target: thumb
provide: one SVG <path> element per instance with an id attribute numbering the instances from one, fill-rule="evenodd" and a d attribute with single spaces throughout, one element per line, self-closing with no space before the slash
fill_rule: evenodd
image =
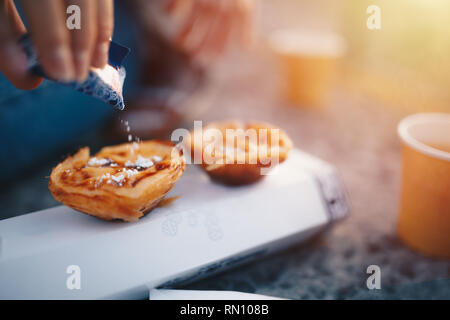
<path id="1" fill-rule="evenodd" d="M 10 0 L 0 0 L 0 70 L 13 85 L 20 89 L 26 90 L 35 89 L 42 81 L 43 79 L 28 72 L 28 65 L 26 55 L 18 43 L 18 39 L 20 35 L 26 32 L 25 28 L 12 1 Z"/>

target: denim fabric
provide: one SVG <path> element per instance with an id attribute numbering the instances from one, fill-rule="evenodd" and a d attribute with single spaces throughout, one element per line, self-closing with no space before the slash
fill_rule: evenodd
<path id="1" fill-rule="evenodd" d="M 32 91 L 23 91 L 15 89 L 0 73 L 0 139 L 2 146 L 0 150 L 0 168 L 9 168 L 1 172 L 0 181 L 4 181 L 14 176 L 18 171 L 44 159 L 60 148 L 73 142 L 77 136 L 99 126 L 113 112 L 112 107 L 93 98 L 56 84 L 46 81 L 38 88 Z"/>

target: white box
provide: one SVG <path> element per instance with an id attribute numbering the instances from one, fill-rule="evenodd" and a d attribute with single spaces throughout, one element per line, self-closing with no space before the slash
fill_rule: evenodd
<path id="1" fill-rule="evenodd" d="M 181 196 L 168 206 L 157 208 L 137 223 L 111 222 L 103 221 L 62 206 L 0 221 L 0 299 L 61 299 L 148 298 L 148 288 L 161 286 L 168 287 L 172 284 L 195 279 L 235 266 L 304 240 L 348 213 L 348 206 L 345 194 L 333 168 L 322 161 L 300 151 L 293 150 L 288 160 L 279 166 L 276 171 L 257 184 L 243 187 L 228 187 L 211 182 L 205 173 L 195 166 L 189 166 L 168 197 Z M 68 289 L 66 283 L 71 274 L 67 274 L 67 268 L 72 265 L 79 266 L 81 289 Z"/>

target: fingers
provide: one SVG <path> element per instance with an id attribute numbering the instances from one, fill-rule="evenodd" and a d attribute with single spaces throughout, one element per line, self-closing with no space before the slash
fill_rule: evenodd
<path id="1" fill-rule="evenodd" d="M 27 60 L 24 52 L 17 42 L 20 35 L 26 32 L 24 25 L 17 12 L 12 0 L 0 0 L 0 70 L 9 80 L 13 85 L 20 89 L 27 90 L 33 89 L 41 83 L 42 79 L 29 73 L 27 67 Z"/>
<path id="2" fill-rule="evenodd" d="M 222 21 L 220 13 L 222 9 L 221 0 L 214 0 L 218 2 L 215 2 L 208 0 L 195 0 L 190 9 L 189 15 L 184 24 L 175 41 L 182 48 L 189 54 L 192 56 L 202 56 L 203 59 L 212 53 L 211 46 L 212 39 L 217 40 L 218 33 L 217 31 L 223 26 L 219 25 Z"/>
<path id="3" fill-rule="evenodd" d="M 2 5 L 2 9 L 0 9 L 0 10 L 4 10 L 6 19 L 10 23 L 8 24 L 12 31 L 17 35 L 21 35 L 25 33 L 26 29 L 21 18 L 20 17 L 14 4 L 13 0 L 3 0 L 5 1 L 1 1 Z"/>
<path id="4" fill-rule="evenodd" d="M 70 6 L 75 5 L 80 8 L 80 28 L 68 31 L 70 40 L 70 47 L 72 51 L 74 72 L 75 72 L 75 81 L 82 82 L 87 78 L 91 63 L 91 59 L 95 40 L 97 36 L 97 10 L 96 1 L 88 0 L 66 0 L 66 8 L 70 8 Z"/>
<path id="5" fill-rule="evenodd" d="M 163 6 L 165 10 L 167 13 L 171 13 L 175 11 L 179 5 L 180 4 L 180 0 L 165 0 Z"/>
<path id="6" fill-rule="evenodd" d="M 230 37 L 232 26 L 232 7 L 230 4 L 229 0 L 221 0 L 220 14 L 214 19 L 214 24 L 212 25 L 205 45 L 213 54 L 215 56 L 222 54 L 225 50 Z"/>
<path id="7" fill-rule="evenodd" d="M 191 8 L 190 13 L 184 22 L 178 35 L 175 39 L 175 43 L 186 51 L 192 56 L 202 55 L 215 57 L 224 52 L 229 41 L 232 37 L 237 39 L 241 45 L 247 46 L 251 43 L 252 37 L 252 15 L 253 11 L 252 0 L 191 0 L 190 4 Z M 167 0 L 166 5 L 166 12 L 172 13 L 178 6 L 178 0 Z"/>
<path id="8" fill-rule="evenodd" d="M 253 41 L 254 36 L 253 31 L 253 20 L 254 2 L 251 0 L 241 0 L 237 2 L 237 11 L 236 9 L 237 16 L 237 28 L 239 31 L 240 36 L 239 38 L 241 43 L 244 47 L 248 47 Z"/>
<path id="9" fill-rule="evenodd" d="M 75 71 L 74 60 L 71 48 L 71 44 L 69 32 L 66 26 L 65 15 L 66 10 L 62 1 L 52 0 L 22 0 L 23 7 L 29 24 L 29 29 L 41 63 L 47 75 L 52 78 L 63 81 L 69 82 L 75 80 Z"/>
<path id="10" fill-rule="evenodd" d="M 29 24 L 29 30 L 41 64 L 47 76 L 56 80 L 70 82 L 75 80 L 82 83 L 88 75 L 91 66 L 103 68 L 108 61 L 109 44 L 113 31 L 113 0 L 20 0 Z M 14 5 L 12 0 L 0 0 L 0 69 L 15 86 L 24 89 L 30 89 L 36 87 L 42 79 L 28 73 L 26 57 L 17 42 L 20 35 L 27 31 Z M 66 11 L 71 5 L 75 5 L 79 8 L 81 26 L 70 31 L 66 24 L 67 14 L 73 14 L 73 11 Z"/>
<path id="11" fill-rule="evenodd" d="M 192 36 L 195 35 L 194 28 L 202 16 L 203 12 L 203 0 L 197 0 L 192 2 L 188 16 L 184 22 L 178 34 L 175 39 L 176 45 L 184 49 L 188 49 L 189 45 L 189 41 L 192 41 Z"/>
<path id="12" fill-rule="evenodd" d="M 91 67 L 103 68 L 107 64 L 110 40 L 112 36 L 114 23 L 113 0 L 21 0 L 30 26 L 29 29 L 41 63 L 47 75 L 52 78 L 62 81 L 74 81 L 83 82 L 88 75 Z M 74 14 L 74 12 L 66 10 L 75 4 L 79 9 L 81 26 L 70 31 L 66 25 L 67 14 Z"/>
<path id="13" fill-rule="evenodd" d="M 203 21 L 202 28 L 206 30 L 194 48 L 191 52 L 195 55 L 201 55 L 209 60 L 213 57 L 215 57 L 222 53 L 225 47 L 228 37 L 231 25 L 230 21 L 230 17 L 227 10 L 227 4 L 221 0 L 216 0 L 216 3 L 208 3 L 209 7 L 206 6 Z"/>
<path id="14" fill-rule="evenodd" d="M 213 51 L 216 56 L 222 54 L 226 49 L 227 44 L 230 37 L 232 26 L 232 17 L 228 14 L 224 14 L 216 20 L 216 27 L 211 31 L 209 41 L 211 45 Z"/>
<path id="15" fill-rule="evenodd" d="M 97 10 L 97 38 L 95 42 L 93 53 L 92 61 L 92 65 L 99 68 L 103 68 L 108 62 L 108 56 L 110 44 L 111 39 L 113 34 L 114 20 L 114 9 L 113 0 L 97 0 L 98 7 Z"/>

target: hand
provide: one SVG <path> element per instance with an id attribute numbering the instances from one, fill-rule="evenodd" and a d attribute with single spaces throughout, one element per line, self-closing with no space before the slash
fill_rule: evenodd
<path id="1" fill-rule="evenodd" d="M 253 0 L 166 0 L 166 11 L 170 14 L 175 14 L 178 9 L 188 11 L 187 16 L 183 21 L 181 29 L 175 39 L 175 44 L 183 49 L 187 52 L 192 55 L 206 54 L 210 56 L 216 56 L 224 52 L 229 41 L 233 36 L 237 36 L 243 45 L 248 45 L 252 39 L 252 24 Z"/>
<path id="2" fill-rule="evenodd" d="M 62 81 L 76 81 L 81 82 L 85 80 L 91 66 L 101 68 L 105 66 L 108 60 L 109 43 L 113 30 L 113 0 L 20 0 L 29 26 L 28 32 L 12 0 L 0 0 L 0 71 L 17 87 L 21 89 L 32 89 L 38 86 L 42 79 L 29 73 L 27 69 L 27 63 L 25 55 L 18 43 L 18 38 L 26 32 L 30 33 L 41 64 L 46 74 L 51 78 Z M 81 10 L 81 29 L 69 30 L 66 25 L 67 14 L 66 10 L 69 5 L 78 5 Z"/>

